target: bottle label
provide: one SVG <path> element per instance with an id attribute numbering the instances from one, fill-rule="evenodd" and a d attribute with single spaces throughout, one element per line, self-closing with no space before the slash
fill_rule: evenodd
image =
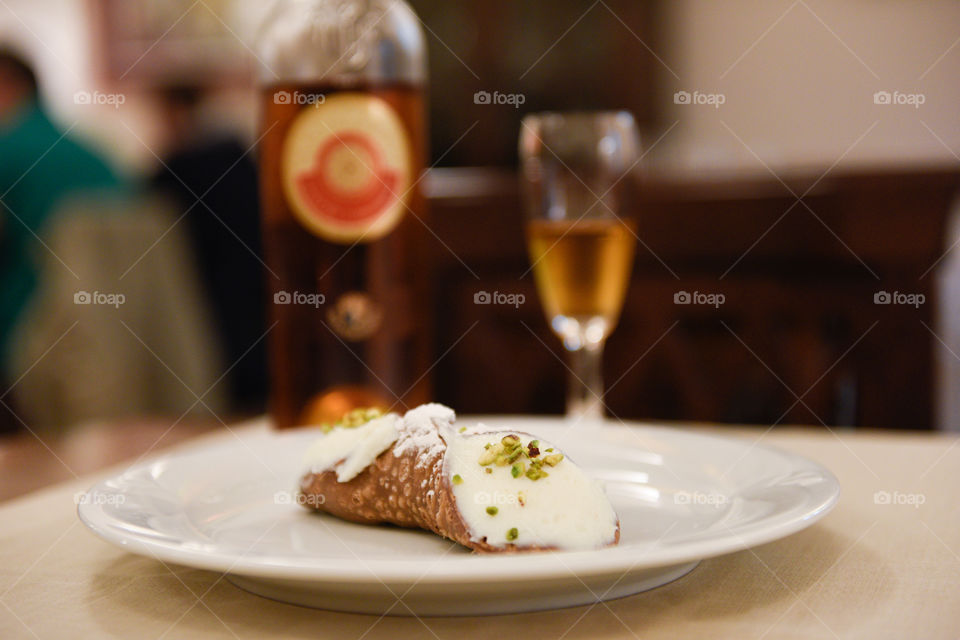
<path id="1" fill-rule="evenodd" d="M 402 121 L 392 107 L 382 99 L 364 93 L 338 93 L 301 109 L 287 132 L 283 147 L 281 169 L 284 192 L 292 211 L 308 229 L 327 240 L 339 243 L 372 242 L 393 230 L 405 213 L 411 184 L 410 142 Z"/>

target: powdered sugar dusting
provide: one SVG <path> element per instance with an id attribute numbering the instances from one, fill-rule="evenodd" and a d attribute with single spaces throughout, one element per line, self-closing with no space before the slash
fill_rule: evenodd
<path id="1" fill-rule="evenodd" d="M 453 423 L 456 417 L 455 412 L 448 407 L 437 403 L 430 403 L 422 405 L 410 410 L 404 415 L 398 428 L 399 436 L 394 448 L 394 454 L 399 456 L 411 449 L 419 453 L 414 467 L 419 468 L 427 466 L 431 461 L 437 461 L 446 449 L 446 445 L 440 434 L 444 431 L 452 432 Z"/>

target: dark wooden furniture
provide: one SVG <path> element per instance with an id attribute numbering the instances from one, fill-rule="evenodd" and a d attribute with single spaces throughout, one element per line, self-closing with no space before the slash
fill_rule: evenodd
<path id="1" fill-rule="evenodd" d="M 608 343 L 605 368 L 610 413 L 623 418 L 655 418 L 736 422 L 838 424 L 901 428 L 930 428 L 932 419 L 934 338 L 930 332 L 936 303 L 933 266 L 945 250 L 943 234 L 947 210 L 960 182 L 960 174 L 951 170 L 836 171 L 820 181 L 800 203 L 787 189 L 802 195 L 817 177 L 797 174 L 782 184 L 773 178 L 718 181 L 649 179 L 638 204 L 640 240 L 631 286 L 620 325 Z M 437 353 L 445 355 L 434 369 L 437 398 L 464 412 L 562 412 L 565 375 L 562 348 L 547 326 L 528 267 L 516 181 L 512 171 L 454 169 L 433 171 L 427 188 L 432 202 L 432 227 L 445 246 L 437 242 Z M 518 307 L 474 304 L 477 291 L 522 293 L 527 301 Z M 676 292 L 722 293 L 726 299 L 721 307 L 674 304 Z M 874 304 L 876 293 L 921 293 L 927 301 L 918 307 Z"/>
<path id="2" fill-rule="evenodd" d="M 607 0 L 602 3 L 586 3 L 581 0 L 461 0 L 408 0 L 425 26 L 431 83 L 429 95 L 431 158 L 441 159 L 442 166 L 484 165 L 493 166 L 515 163 L 520 119 L 524 114 L 543 110 L 626 109 L 632 112 L 641 126 L 657 129 L 664 125 L 658 98 L 676 81 L 653 52 L 663 52 L 669 29 L 663 18 L 663 3 L 628 0 Z M 474 101 L 477 91 L 519 96 L 520 104 L 496 104 Z"/>

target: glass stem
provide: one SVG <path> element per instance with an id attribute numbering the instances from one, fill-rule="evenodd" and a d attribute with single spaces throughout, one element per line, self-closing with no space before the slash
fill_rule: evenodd
<path id="1" fill-rule="evenodd" d="M 567 417 L 578 421 L 583 420 L 602 420 L 604 412 L 603 406 L 602 357 L 604 341 L 590 342 L 583 343 L 577 348 L 569 349 L 570 371 L 567 401 Z"/>

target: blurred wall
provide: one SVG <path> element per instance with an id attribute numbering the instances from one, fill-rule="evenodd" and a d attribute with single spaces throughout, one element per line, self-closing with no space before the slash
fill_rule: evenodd
<path id="1" fill-rule="evenodd" d="M 654 155 L 664 167 L 713 171 L 766 171 L 753 153 L 773 167 L 830 166 L 850 148 L 843 160 L 845 164 L 955 163 L 960 152 L 960 84 L 959 3 L 953 0 L 903 2 L 896 0 L 726 0 L 676 0 L 660 3 L 655 52 L 666 64 L 653 64 L 661 92 L 654 105 L 665 129 L 676 120 L 678 126 L 663 138 Z M 52 110 L 68 126 L 77 122 L 75 131 L 94 139 L 131 168 L 148 168 L 155 160 L 144 144 L 156 150 L 163 138 L 148 99 L 129 91 L 120 114 L 124 126 L 117 126 L 111 106 L 75 105 L 74 92 L 100 88 L 94 73 L 94 53 L 86 0 L 5 0 L 0 6 L 0 41 L 18 43 L 35 58 Z M 252 138 L 256 127 L 256 109 L 250 93 L 235 90 L 219 96 L 219 115 Z M 250 0 L 237 0 L 235 16 L 223 16 L 249 44 L 252 40 L 248 16 L 263 8 Z M 925 102 L 920 107 L 873 104 L 875 91 L 923 94 Z M 722 106 L 674 104 L 673 93 L 680 91 L 724 94 Z M 448 56 L 444 46 L 428 35 L 430 49 Z M 622 28 L 611 16 L 603 16 L 612 30 Z"/>
<path id="2" fill-rule="evenodd" d="M 960 3 L 950 0 L 903 2 L 895 0 L 726 0 L 678 0 L 664 3 L 664 60 L 677 76 L 664 69 L 665 127 L 678 120 L 677 128 L 663 140 L 665 164 L 717 171 L 740 170 L 766 172 L 748 148 L 773 167 L 830 166 L 854 144 L 842 161 L 847 164 L 956 163 L 960 154 L 960 31 Z M 709 105 L 674 104 L 673 92 L 723 93 L 725 102 L 717 108 Z M 874 93 L 880 91 L 924 95 L 922 106 L 874 104 Z"/>

